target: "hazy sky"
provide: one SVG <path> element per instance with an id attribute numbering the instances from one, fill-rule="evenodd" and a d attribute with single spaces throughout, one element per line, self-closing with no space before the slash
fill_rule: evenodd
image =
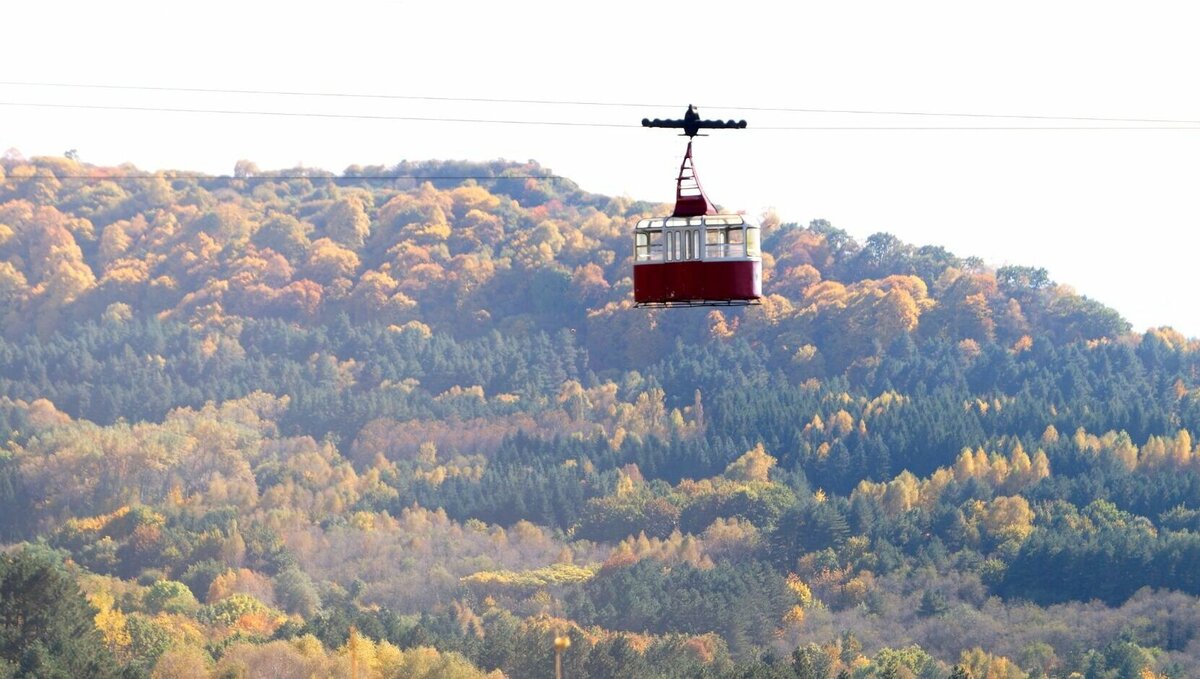
<path id="1" fill-rule="evenodd" d="M 552 106 L 120 91 L 0 85 L 0 151 L 13 146 L 29 156 L 77 150 L 85 162 L 229 173 L 239 158 L 266 168 L 308 166 L 340 171 L 350 164 L 393 164 L 403 159 L 534 159 L 591 191 L 667 202 L 683 143 L 667 132 L 625 128 L 494 125 L 32 108 L 6 105 L 20 102 L 638 124 L 642 117 L 677 117 L 690 102 L 712 117 L 749 119 L 751 130 L 717 132 L 696 142 L 697 169 L 710 196 L 724 206 L 756 213 L 773 207 L 786 222 L 824 218 L 860 238 L 884 230 L 914 244 L 937 244 L 990 262 L 1045 266 L 1055 279 L 1116 308 L 1139 329 L 1166 324 L 1200 337 L 1200 306 L 1192 302 L 1200 203 L 1200 130 L 765 130 L 774 126 L 1112 126 L 1132 123 L 738 111 L 731 107 L 837 109 L 1191 120 L 1200 128 L 1198 9 L 1193 3 L 1031 2 L 770 2 L 445 2 L 60 2 L 5 2 L 3 81 L 636 103 L 663 107 Z"/>

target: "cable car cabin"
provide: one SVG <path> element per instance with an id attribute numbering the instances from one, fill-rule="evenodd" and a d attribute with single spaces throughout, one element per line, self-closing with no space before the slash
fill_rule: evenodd
<path id="1" fill-rule="evenodd" d="M 730 214 L 709 214 L 689 217 L 673 217 L 640 220 L 635 227 L 635 254 L 633 268 L 634 296 L 637 306 L 729 306 L 753 304 L 761 297 L 761 270 L 760 227 L 744 215 Z"/>
<path id="2" fill-rule="evenodd" d="M 738 129 L 747 127 L 745 121 L 702 121 L 693 105 L 681 120 L 642 120 L 643 127 L 682 128 L 689 141 L 677 178 L 675 209 L 670 217 L 640 220 L 635 226 L 633 275 L 635 304 L 640 307 L 736 306 L 757 304 L 762 293 L 761 276 L 760 226 L 739 214 L 721 214 L 705 194 L 695 171 L 691 139 L 702 129 Z"/>

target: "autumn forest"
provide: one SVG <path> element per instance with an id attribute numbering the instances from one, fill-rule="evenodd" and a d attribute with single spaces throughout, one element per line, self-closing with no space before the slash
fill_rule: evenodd
<path id="1" fill-rule="evenodd" d="M 224 178 L 8 153 L 0 170 L 0 677 L 357 677 L 376 679 L 528 679 L 554 676 L 556 637 L 567 637 L 562 675 L 574 679 L 1160 678 L 1200 677 L 1200 404 L 1200 343 L 1166 327 L 1144 331 L 1036 266 L 1000 266 L 880 232 L 860 240 L 826 221 L 790 223 L 785 215 L 763 215 L 763 304 L 744 308 L 641 310 L 631 303 L 631 224 L 671 206 L 593 194 L 533 163 L 404 162 L 392 167 L 263 170 L 244 160 Z"/>

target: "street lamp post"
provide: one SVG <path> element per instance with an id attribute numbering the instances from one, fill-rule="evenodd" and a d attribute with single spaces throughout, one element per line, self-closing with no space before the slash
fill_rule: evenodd
<path id="1" fill-rule="evenodd" d="M 555 657 L 556 679 L 562 679 L 562 654 L 570 645 L 570 638 L 564 635 L 562 636 L 557 636 L 554 641 L 555 653 Z"/>

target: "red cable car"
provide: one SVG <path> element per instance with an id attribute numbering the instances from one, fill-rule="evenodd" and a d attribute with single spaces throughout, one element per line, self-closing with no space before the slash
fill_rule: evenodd
<path id="1" fill-rule="evenodd" d="M 702 129 L 737 129 L 746 127 L 746 121 L 709 121 L 700 119 L 695 107 L 690 107 L 683 120 L 642 120 L 644 127 L 682 128 L 689 141 L 677 180 L 677 192 L 674 212 L 670 217 L 640 220 L 635 227 L 633 276 L 635 304 L 639 307 L 739 306 L 757 304 L 761 296 L 760 226 L 745 215 L 719 213 L 704 193 L 696 174 L 692 157 L 692 138 Z"/>

